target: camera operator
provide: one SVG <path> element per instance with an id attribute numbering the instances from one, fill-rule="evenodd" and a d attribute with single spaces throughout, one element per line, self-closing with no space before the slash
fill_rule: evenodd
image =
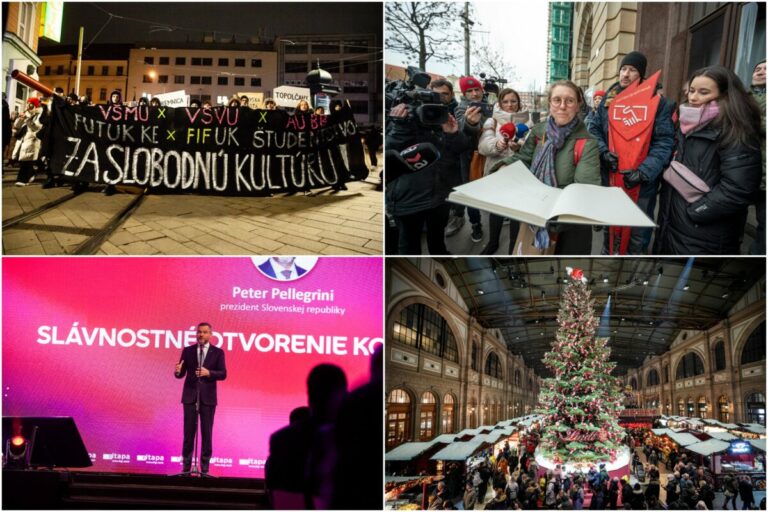
<path id="1" fill-rule="evenodd" d="M 493 106 L 484 102 L 484 91 L 482 83 L 474 77 L 469 76 L 460 78 L 459 83 L 463 97 L 455 111 L 455 115 L 460 131 L 469 137 L 471 144 L 461 158 L 461 184 L 468 182 L 470 165 L 474 151 L 477 150 L 479 139 L 484 123 L 492 116 Z M 451 209 L 451 216 L 445 234 L 447 236 L 452 236 L 460 230 L 464 223 L 464 205 L 454 205 Z M 472 231 L 471 235 L 472 241 L 476 243 L 481 241 L 483 237 L 481 218 L 479 210 L 472 208 L 467 208 L 468 216 L 472 225 Z"/>
<path id="2" fill-rule="evenodd" d="M 398 253 L 402 255 L 421 255 L 421 236 L 426 223 L 427 245 L 430 254 L 449 254 L 445 244 L 444 235 L 450 208 L 445 199 L 453 188 L 461 183 L 458 156 L 470 147 L 469 137 L 460 131 L 457 120 L 451 114 L 447 114 L 447 121 L 438 125 L 424 125 L 410 110 L 408 105 L 400 103 L 393 106 L 389 113 L 390 119 L 387 127 L 386 140 L 386 149 L 400 151 L 414 144 L 426 142 L 433 144 L 441 155 L 434 164 L 402 175 L 386 183 L 386 211 L 395 219 L 398 229 Z M 450 105 L 453 94 L 451 86 L 443 81 L 434 81 L 429 85 L 432 92 L 439 94 L 443 105 Z"/>

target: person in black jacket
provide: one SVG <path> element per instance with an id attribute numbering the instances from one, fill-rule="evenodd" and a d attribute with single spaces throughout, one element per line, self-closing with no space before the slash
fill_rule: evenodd
<path id="1" fill-rule="evenodd" d="M 761 173 L 760 132 L 760 113 L 755 100 L 748 95 L 743 85 L 735 74 L 726 68 L 718 65 L 703 68 L 694 72 L 689 82 L 688 103 L 680 106 L 680 129 L 675 160 L 683 164 L 707 185 L 709 190 L 698 198 L 689 197 L 690 203 L 677 189 L 667 182 L 663 184 L 656 242 L 653 252 L 660 254 L 715 255 L 738 254 L 746 222 L 747 209 L 760 185 Z"/>
<path id="2" fill-rule="evenodd" d="M 421 170 L 405 174 L 391 181 L 387 177 L 386 198 L 387 214 L 395 219 L 398 229 L 398 253 L 402 255 L 421 255 L 421 234 L 426 223 L 428 250 L 430 254 L 449 254 L 445 244 L 444 234 L 450 209 L 445 200 L 453 188 L 461 183 L 459 155 L 471 146 L 468 137 L 460 131 L 456 119 L 450 114 L 447 122 L 438 127 L 423 127 L 410 117 L 406 104 L 397 104 L 392 109 L 386 135 L 386 148 L 400 151 L 412 145 L 423 142 L 433 143 L 441 155 L 436 163 Z M 433 86 L 432 91 L 442 94 L 448 86 Z"/>

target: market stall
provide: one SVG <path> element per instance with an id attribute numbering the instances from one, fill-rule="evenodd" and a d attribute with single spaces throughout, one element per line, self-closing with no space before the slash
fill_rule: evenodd
<path id="1" fill-rule="evenodd" d="M 431 489 L 443 477 L 431 476 L 389 476 L 385 478 L 385 509 L 392 510 L 417 510 L 426 509 L 426 499 Z"/>
<path id="2" fill-rule="evenodd" d="M 453 442 L 455 438 L 455 434 L 444 434 L 426 442 L 414 442 L 401 444 L 385 454 L 386 472 L 387 475 L 430 474 L 437 474 L 436 464 L 429 459 L 435 453 L 447 445 Z"/>

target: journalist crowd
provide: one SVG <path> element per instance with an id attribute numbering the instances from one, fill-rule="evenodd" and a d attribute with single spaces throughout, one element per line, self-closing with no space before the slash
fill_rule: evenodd
<path id="1" fill-rule="evenodd" d="M 607 89 L 586 92 L 568 79 L 550 83 L 546 93 L 547 112 L 540 116 L 526 110 L 517 90 L 496 87 L 491 96 L 485 83 L 470 75 L 459 78 L 457 87 L 446 79 L 423 80 L 427 73 L 415 74 L 416 80 L 388 86 L 388 116 L 386 128 L 386 211 L 389 222 L 387 254 L 418 255 L 425 251 L 433 255 L 450 255 L 446 242 L 450 237 L 471 237 L 454 246 L 471 247 L 467 254 L 561 255 L 616 254 L 710 255 L 765 254 L 765 61 L 755 64 L 749 86 L 731 70 L 717 64 L 694 70 L 681 93 L 663 90 L 657 73 L 650 76 L 646 56 L 634 50 L 621 59 L 616 82 Z M 555 218 L 542 227 L 470 208 L 447 199 L 455 187 L 485 177 L 519 161 L 543 184 L 561 189 L 575 183 L 620 188 L 657 227 L 628 227 L 557 222 Z M 623 124 L 609 121 L 611 105 L 626 89 L 637 90 L 645 82 L 655 85 L 647 105 L 648 129 L 637 137 L 633 119 Z M 753 204 L 756 214 L 751 245 L 744 241 L 749 209 Z M 509 188 L 509 204 L 514 204 L 515 189 Z M 506 229 L 510 243 L 501 243 Z M 468 220 L 472 230 L 462 229 Z"/>
<path id="2" fill-rule="evenodd" d="M 485 452 L 479 461 L 464 470 L 454 463 L 447 468 L 444 477 L 426 497 L 425 502 L 431 510 L 665 510 L 728 510 L 730 504 L 734 510 L 765 509 L 764 491 L 759 503 L 756 502 L 755 488 L 750 477 L 727 475 L 718 483 L 706 464 L 698 465 L 684 454 L 662 455 L 657 449 L 642 442 L 642 437 L 628 433 L 626 441 L 633 454 L 630 475 L 611 475 L 604 464 L 593 464 L 579 470 L 567 470 L 559 464 L 549 471 L 539 467 L 530 450 L 523 444 L 518 449 L 507 446 L 495 453 Z"/>

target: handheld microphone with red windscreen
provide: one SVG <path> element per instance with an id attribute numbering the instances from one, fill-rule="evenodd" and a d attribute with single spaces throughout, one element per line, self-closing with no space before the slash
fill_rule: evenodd
<path id="1" fill-rule="evenodd" d="M 503 125 L 499 128 L 499 132 L 502 137 L 506 140 L 514 139 L 517 129 L 514 123 L 508 122 Z"/>

